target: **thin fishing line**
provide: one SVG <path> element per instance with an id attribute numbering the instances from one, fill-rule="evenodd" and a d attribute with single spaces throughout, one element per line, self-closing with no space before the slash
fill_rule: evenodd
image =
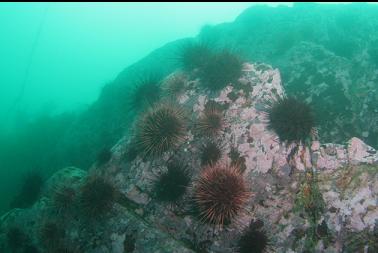
<path id="1" fill-rule="evenodd" d="M 21 101 L 25 93 L 26 88 L 28 79 L 29 77 L 31 67 L 35 53 L 40 37 L 46 18 L 49 7 L 49 5 L 46 5 L 45 9 L 44 9 L 42 17 L 37 30 L 36 35 L 32 44 L 32 46 L 31 50 L 25 71 L 23 81 L 22 79 L 20 91 L 15 99 L 13 104 L 10 107 L 6 115 L 6 119 L 8 119 L 13 111 L 18 108 Z"/>

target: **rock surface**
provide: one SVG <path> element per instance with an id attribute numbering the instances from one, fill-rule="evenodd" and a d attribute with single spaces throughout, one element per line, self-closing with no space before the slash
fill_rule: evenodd
<path id="1" fill-rule="evenodd" d="M 378 149 L 378 37 L 376 32 L 378 28 L 378 5 L 359 3 L 349 4 L 327 4 L 295 3 L 293 7 L 282 6 L 278 7 L 260 6 L 252 6 L 239 15 L 234 22 L 221 24 L 214 26 L 205 26 L 197 37 L 183 39 L 171 42 L 157 49 L 141 60 L 121 72 L 115 81 L 104 87 L 98 100 L 72 124 L 55 152 L 60 155 L 55 158 L 63 157 L 63 164 L 72 164 L 85 168 L 89 167 L 99 151 L 105 146 L 113 146 L 130 127 L 130 119 L 133 115 L 125 102 L 128 98 L 130 89 L 139 80 L 140 76 L 158 73 L 164 76 L 177 69 L 177 54 L 185 43 L 199 40 L 213 42 L 215 47 L 230 47 L 242 53 L 246 60 L 254 62 L 263 62 L 280 69 L 286 93 L 310 102 L 313 107 L 321 118 L 319 134 L 323 142 L 344 142 L 355 136 L 372 146 Z M 88 150 L 83 154 L 82 149 Z"/>
<path id="2" fill-rule="evenodd" d="M 166 163 L 172 153 L 168 153 L 160 159 L 146 160 L 138 156 L 131 162 L 125 160 L 125 154 L 130 146 L 130 139 L 126 135 L 113 147 L 111 160 L 103 166 L 93 166 L 89 173 L 101 173 L 112 181 L 123 196 L 115 205 L 109 217 L 89 223 L 79 212 L 66 216 L 57 215 L 51 207 L 51 198 L 48 190 L 63 182 L 68 185 L 79 187 L 82 181 L 87 176 L 84 171 L 74 168 L 67 168 L 56 173 L 48 182 L 47 193 L 30 209 L 14 209 L 1 218 L 0 231 L 0 252 L 7 252 L 6 231 L 10 228 L 16 226 L 24 229 L 39 247 L 38 227 L 42 220 L 52 218 L 57 219 L 66 231 L 65 241 L 69 245 L 77 245 L 77 252 L 175 252 L 179 253 L 200 252 L 229 253 L 235 252 L 237 241 L 246 225 L 253 219 L 261 219 L 264 223 L 264 227 L 271 241 L 271 250 L 275 252 L 304 252 L 307 238 L 305 231 L 309 228 L 309 224 L 302 212 L 297 210 L 297 200 L 305 169 L 312 160 L 316 167 L 319 189 L 323 198 L 325 207 L 318 222 L 316 252 L 343 252 L 350 237 L 362 232 L 373 233 L 378 219 L 377 199 L 378 195 L 378 152 L 357 138 L 353 138 L 345 144 L 321 143 L 317 141 L 312 142 L 311 153 L 307 149 L 304 159 L 300 159 L 298 153 L 294 158 L 296 168 L 293 172 L 286 159 L 291 149 L 280 144 L 275 134 L 267 130 L 264 106 L 267 102 L 285 93 L 281 81 L 280 72 L 265 64 L 245 64 L 242 75 L 238 85 L 230 84 L 217 95 L 199 89 L 199 80 L 189 80 L 186 84 L 186 92 L 176 100 L 190 111 L 194 121 L 202 115 L 205 103 L 211 99 L 224 106 L 225 127 L 218 138 L 223 147 L 222 163 L 231 163 L 230 149 L 236 149 L 245 165 L 244 176 L 253 194 L 247 204 L 246 211 L 241 213 L 228 227 L 215 229 L 198 221 L 187 213 L 192 189 L 190 187 L 183 200 L 174 205 L 165 205 L 154 200 L 153 183 L 159 174 L 166 169 Z M 198 135 L 190 128 L 185 143 L 175 152 L 175 156 L 184 157 L 191 170 L 192 177 L 196 178 L 201 168 L 198 148 L 207 139 Z M 366 239 L 355 252 L 371 246 Z"/>

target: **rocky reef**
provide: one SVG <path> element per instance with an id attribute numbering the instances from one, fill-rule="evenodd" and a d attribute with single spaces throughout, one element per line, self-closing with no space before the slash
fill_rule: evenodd
<path id="1" fill-rule="evenodd" d="M 293 154 L 291 146 L 280 143 L 275 133 L 267 129 L 266 103 L 285 94 L 279 70 L 265 64 L 244 63 L 240 79 L 216 92 L 202 89 L 201 80 L 176 71 L 165 78 L 163 85 L 169 85 L 172 80 L 182 79 L 182 92 L 168 99 L 172 103 L 186 110 L 188 122 L 202 122 L 209 104 L 220 108 L 222 120 L 220 124 L 210 126 L 217 130 L 216 136 L 199 130 L 197 124 L 189 123 L 180 144 L 158 156 L 147 156 L 137 151 L 140 146 L 135 140 L 140 130 L 138 121 L 134 122 L 131 134 L 124 135 L 111 150 L 109 159 L 94 163 L 88 172 L 71 167 L 58 171 L 47 181 L 43 196 L 29 209 L 13 209 L 0 218 L 0 252 L 26 252 L 27 247 L 34 247 L 35 252 L 113 252 L 118 253 L 135 252 L 211 252 L 215 253 L 242 252 L 377 252 L 378 225 L 378 152 L 356 137 L 343 144 L 322 143 L 314 138 L 309 149 L 301 147 Z M 238 167 L 249 194 L 243 206 L 229 221 L 216 224 L 210 224 L 199 219 L 193 204 L 199 177 L 203 170 L 203 146 L 211 138 L 219 147 L 219 156 L 214 157 L 209 164 L 226 164 Z M 190 180 L 181 197 L 171 202 L 163 201 L 156 197 L 156 181 L 169 169 L 168 165 L 173 158 L 185 162 Z M 97 198 L 93 198 L 89 204 L 84 192 L 92 178 L 104 178 L 102 186 L 96 186 Z M 245 240 L 252 250 L 244 251 Z M 97 192 L 105 192 L 104 198 Z"/>
<path id="2" fill-rule="evenodd" d="M 378 81 L 377 69 L 378 39 L 376 32 L 378 28 L 377 5 L 364 3 L 336 4 L 294 3 L 293 7 L 281 6 L 277 7 L 261 6 L 252 6 L 241 13 L 233 22 L 210 26 L 205 26 L 196 38 L 186 38 L 168 43 L 122 71 L 114 81 L 105 86 L 98 100 L 85 112 L 72 122 L 64 123 L 69 127 L 54 151 L 55 156 L 50 159 L 59 162 L 61 167 L 72 164 L 84 168 L 88 168 L 101 148 L 113 146 L 130 126 L 130 120 L 134 115 L 125 104 L 130 89 L 142 76 L 157 73 L 165 76 L 177 69 L 177 52 L 188 42 L 203 41 L 215 48 L 230 47 L 242 54 L 247 61 L 266 63 L 280 70 L 286 94 L 295 96 L 311 104 L 316 113 L 320 116 L 319 129 L 319 137 L 324 142 L 344 142 L 353 137 L 357 137 L 374 148 L 378 148 L 377 110 L 378 92 L 375 85 Z M 83 154 L 82 149 L 88 150 Z"/>
<path id="3" fill-rule="evenodd" d="M 241 13 L 233 22 L 210 26 L 205 26 L 195 38 L 186 38 L 170 42 L 125 69 L 111 82 L 104 86 L 98 99 L 86 110 L 77 114 L 66 113 L 58 116 L 45 117 L 24 126 L 17 124 L 15 135 L 0 134 L 1 146 L 0 159 L 3 167 L 15 171 L 23 171 L 31 167 L 39 169 L 49 176 L 58 169 L 73 165 L 87 170 L 102 150 L 111 148 L 132 126 L 133 119 L 137 115 L 130 104 L 130 91 L 135 85 L 140 85 L 141 77 L 148 77 L 152 73 L 161 76 L 169 75 L 179 67 L 176 60 L 183 45 L 199 41 L 211 44 L 212 48 L 231 48 L 240 53 L 245 61 L 266 63 L 280 70 L 282 82 L 286 94 L 297 98 L 310 104 L 318 117 L 319 140 L 323 142 L 344 143 L 353 137 L 357 137 L 374 148 L 378 149 L 378 87 L 378 38 L 376 32 L 378 28 L 378 5 L 363 3 L 343 4 L 334 4 L 294 3 L 293 7 L 281 6 L 276 7 L 262 6 L 252 6 Z M 1 215 L 6 211 L 15 193 L 13 187 L 8 186 L 0 207 Z M 4 180 L 9 180 L 8 176 L 3 176 Z M 40 130 L 49 127 L 49 131 Z"/>

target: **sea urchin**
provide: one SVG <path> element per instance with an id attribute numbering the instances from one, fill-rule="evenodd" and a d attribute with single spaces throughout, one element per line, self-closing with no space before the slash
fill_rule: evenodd
<path id="1" fill-rule="evenodd" d="M 212 91 L 218 91 L 222 89 L 231 83 L 236 83 L 242 74 L 243 63 L 241 59 L 236 55 L 232 53 L 228 50 L 224 50 L 214 54 L 211 58 L 207 60 L 206 64 L 200 74 L 201 83 L 205 89 Z"/>
<path id="2" fill-rule="evenodd" d="M 268 247 L 269 245 L 269 239 L 264 230 L 262 229 L 263 223 L 263 222 L 258 220 L 256 221 L 252 221 L 249 226 L 244 232 L 240 238 L 238 242 L 238 253 L 261 253 L 265 251 Z"/>
<path id="3" fill-rule="evenodd" d="M 311 133 L 315 126 L 315 122 L 314 115 L 310 106 L 304 102 L 292 97 L 286 97 L 277 99 L 267 110 L 268 122 L 268 128 L 273 131 L 278 135 L 280 142 L 289 144 L 292 143 L 303 143 L 311 137 Z"/>
<path id="4" fill-rule="evenodd" d="M 59 247 L 62 243 L 65 235 L 65 230 L 54 221 L 49 220 L 45 221 L 44 221 L 40 228 L 39 233 L 39 238 L 42 245 L 46 248 L 48 252 L 55 252 L 55 249 Z"/>
<path id="5" fill-rule="evenodd" d="M 199 178 L 195 184 L 194 193 L 194 201 L 199 212 L 199 216 L 202 221 L 215 225 L 222 226 L 230 223 L 243 208 L 250 195 L 244 180 L 242 176 L 237 168 L 224 165 L 218 162 L 217 164 L 206 167 L 201 173 Z"/>
<path id="6" fill-rule="evenodd" d="M 220 160 L 222 156 L 222 147 L 216 141 L 210 140 L 206 142 L 205 142 L 201 148 L 201 155 L 200 153 L 201 165 L 204 166 L 214 164 Z"/>
<path id="7" fill-rule="evenodd" d="M 142 111 L 148 108 L 159 100 L 161 95 L 160 78 L 152 75 L 145 78 L 140 79 L 132 91 L 129 98 L 131 108 L 135 111 Z"/>
<path id="8" fill-rule="evenodd" d="M 76 194 L 76 193 L 75 189 L 69 186 L 64 185 L 60 185 L 53 189 L 53 205 L 57 210 L 60 214 L 60 212 L 64 212 L 70 209 L 73 205 L 75 200 Z"/>
<path id="9" fill-rule="evenodd" d="M 82 207 L 85 213 L 90 217 L 97 217 L 105 214 L 110 211 L 116 199 L 116 190 L 114 186 L 109 182 L 103 178 L 99 176 L 94 176 L 86 181 L 82 187 L 81 192 L 81 197 L 80 199 Z"/>
<path id="10" fill-rule="evenodd" d="M 177 73 L 175 74 L 170 76 L 164 81 L 164 85 L 163 89 L 168 96 L 172 98 L 174 98 L 178 97 L 184 93 L 185 91 L 185 85 L 187 81 L 187 77 L 182 73 Z"/>
<path id="11" fill-rule="evenodd" d="M 158 156 L 169 150 L 173 149 L 179 145 L 185 140 L 186 132 L 186 118 L 183 109 L 175 105 L 166 103 L 162 103 L 144 114 L 139 122 L 136 137 L 136 143 L 140 151 L 147 156 Z"/>
<path id="12" fill-rule="evenodd" d="M 158 179 L 155 184 L 155 192 L 157 200 L 165 202 L 174 202 L 180 199 L 181 196 L 185 193 L 186 189 L 190 182 L 190 177 L 187 166 L 183 162 L 179 161 L 174 161 L 169 163 L 167 167 L 167 171 L 160 175 Z"/>
<path id="13" fill-rule="evenodd" d="M 192 42 L 185 44 L 181 50 L 180 54 L 179 59 L 182 69 L 186 71 L 201 70 L 207 63 L 211 57 L 213 53 L 209 46 L 205 43 L 201 42 Z"/>
<path id="14" fill-rule="evenodd" d="M 222 111 L 217 108 L 213 107 L 212 107 L 205 109 L 203 114 L 198 120 L 196 129 L 202 134 L 206 135 L 206 136 L 218 134 L 217 133 L 223 128 L 224 124 L 224 120 Z"/>

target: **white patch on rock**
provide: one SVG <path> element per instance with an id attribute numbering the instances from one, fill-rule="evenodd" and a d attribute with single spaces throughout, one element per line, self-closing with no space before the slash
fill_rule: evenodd
<path id="1" fill-rule="evenodd" d="M 365 163 L 377 163 L 378 161 L 378 155 L 375 149 L 366 144 L 361 140 L 355 137 L 348 142 L 348 154 L 350 163 L 354 164 Z"/>

